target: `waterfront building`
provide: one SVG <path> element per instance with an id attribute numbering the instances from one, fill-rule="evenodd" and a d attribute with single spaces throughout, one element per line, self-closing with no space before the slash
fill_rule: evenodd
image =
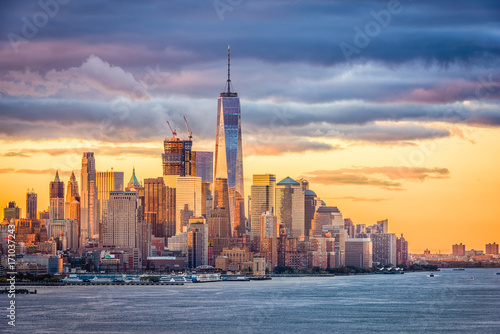
<path id="1" fill-rule="evenodd" d="M 323 232 L 326 232 L 326 235 L 329 235 L 334 241 L 333 251 L 335 252 L 335 259 L 334 264 L 332 261 L 331 267 L 340 267 L 345 266 L 345 243 L 348 237 L 348 234 L 343 225 L 323 225 Z"/>
<path id="2" fill-rule="evenodd" d="M 49 211 L 50 219 L 64 219 L 64 182 L 60 181 L 57 170 L 55 176 L 54 181 L 50 182 L 49 201 L 50 199 Z"/>
<path id="3" fill-rule="evenodd" d="M 164 179 L 161 177 L 156 178 L 149 178 L 144 180 L 144 219 L 151 225 L 152 235 L 163 238 L 166 238 L 166 212 L 167 190 L 164 183 Z"/>
<path id="4" fill-rule="evenodd" d="M 82 247 L 88 239 L 94 239 L 98 238 L 99 228 L 99 212 L 98 193 L 96 179 L 96 170 L 94 152 L 84 152 L 82 160 L 81 183 L 82 190 L 80 200 L 80 236 L 83 242 L 81 243 Z"/>
<path id="5" fill-rule="evenodd" d="M 465 256 L 465 245 L 461 245 L 463 244 L 462 243 L 458 244 L 452 245 L 452 255 L 455 256 Z"/>
<path id="6" fill-rule="evenodd" d="M 194 267 L 201 265 L 208 265 L 208 250 L 209 230 L 205 218 L 201 217 L 193 217 L 189 219 L 188 231 L 189 229 L 192 233 L 195 229 L 198 234 L 199 239 L 196 241 L 201 243 L 201 248 L 192 248 L 195 249 L 201 249 L 201 262 Z M 188 233 L 188 258 L 189 256 L 189 252 L 191 248 L 189 247 L 190 235 L 192 238 L 192 234 Z"/>
<path id="7" fill-rule="evenodd" d="M 253 184 L 251 187 L 251 198 L 252 202 L 251 209 L 251 234 L 253 238 L 258 237 L 261 233 L 261 215 L 266 212 L 275 213 L 276 177 L 274 174 L 253 174 Z"/>
<path id="8" fill-rule="evenodd" d="M 289 177 L 288 177 L 277 183 L 275 199 L 276 215 L 278 220 L 278 224 L 282 224 L 287 230 L 287 234 L 293 237 L 297 238 L 304 235 L 305 224 L 304 223 L 304 192 L 300 183 L 297 182 Z"/>
<path id="9" fill-rule="evenodd" d="M 485 254 L 496 255 L 500 254 L 499 253 L 499 245 L 494 242 L 495 243 L 492 243 L 486 244 L 485 249 Z"/>
<path id="10" fill-rule="evenodd" d="M 241 117 L 240 100 L 237 93 L 232 90 L 232 85 L 230 77 L 230 63 L 229 46 L 228 49 L 228 77 L 225 91 L 221 93 L 218 99 L 217 116 L 216 141 L 215 146 L 215 162 L 214 179 L 227 179 L 227 186 L 229 205 L 229 216 L 231 224 L 231 231 L 237 231 L 238 234 L 243 234 L 245 221 L 244 212 L 244 201 L 239 199 L 244 199 L 243 157 L 242 150 Z M 239 201 L 239 214 L 235 214 L 236 206 L 236 197 Z M 222 189 L 215 187 L 214 199 L 220 196 L 216 193 Z"/>
<path id="11" fill-rule="evenodd" d="M 140 202 L 137 192 L 123 191 L 110 191 L 107 201 L 107 218 L 103 227 L 103 244 L 106 246 L 111 246 L 117 248 L 138 248 L 137 230 L 138 226 L 138 214 L 140 206 Z"/>
<path id="12" fill-rule="evenodd" d="M 403 234 L 404 233 L 401 233 L 401 237 L 396 239 L 396 263 L 394 264 L 401 265 L 409 265 L 408 256 L 408 242 L 404 239 Z"/>
<path id="13" fill-rule="evenodd" d="M 355 236 L 355 225 L 353 221 L 349 218 L 345 218 L 344 221 L 344 228 L 346 229 L 349 238 L 354 238 Z"/>
<path id="14" fill-rule="evenodd" d="M 314 219 L 311 221 L 310 236 L 321 236 L 323 231 L 323 226 L 328 225 L 340 225 L 344 226 L 342 215 L 337 207 L 323 206 L 319 206 L 316 210 L 314 215 Z"/>
<path id="15" fill-rule="evenodd" d="M 60 241 L 63 241 L 60 248 L 58 246 L 58 250 L 75 250 L 79 247 L 78 228 L 78 223 L 76 220 L 68 219 L 62 220 L 50 220 L 46 225 L 48 238 L 58 239 L 58 237 Z"/>
<path id="16" fill-rule="evenodd" d="M 372 241 L 372 257 L 373 263 L 377 263 L 381 265 L 387 265 L 389 264 L 396 265 L 396 235 L 393 233 L 371 233 L 370 238 Z"/>
<path id="17" fill-rule="evenodd" d="M 372 243 L 371 239 L 367 238 L 351 238 L 346 240 L 345 245 L 346 249 L 345 258 L 345 265 L 348 266 L 363 267 L 368 268 L 372 267 Z"/>
<path id="18" fill-rule="evenodd" d="M 309 269 L 313 269 L 314 267 L 318 267 L 322 269 L 332 268 L 337 267 L 341 267 L 336 265 L 335 252 L 335 238 L 332 238 L 330 234 L 328 233 L 323 236 L 311 236 L 309 240 L 308 265 Z"/>

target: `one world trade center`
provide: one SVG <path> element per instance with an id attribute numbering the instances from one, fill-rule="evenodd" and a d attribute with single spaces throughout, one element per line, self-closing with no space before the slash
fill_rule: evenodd
<path id="1" fill-rule="evenodd" d="M 228 224 L 230 224 L 232 237 L 239 237 L 245 233 L 244 186 L 243 171 L 242 148 L 241 117 L 240 100 L 237 93 L 233 91 L 230 76 L 230 49 L 228 45 L 228 76 L 225 91 L 221 93 L 218 99 L 217 114 L 216 144 L 215 151 L 214 190 L 214 199 L 213 204 L 214 208 L 219 207 L 224 207 L 229 210 L 228 215 Z"/>

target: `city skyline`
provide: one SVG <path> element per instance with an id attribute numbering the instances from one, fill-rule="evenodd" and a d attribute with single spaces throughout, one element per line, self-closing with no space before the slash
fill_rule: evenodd
<path id="1" fill-rule="evenodd" d="M 273 173 L 278 181 L 287 177 L 307 179 L 313 191 L 329 205 L 337 207 L 356 224 L 372 224 L 388 217 L 392 233 L 404 233 L 412 252 L 434 251 L 451 252 L 451 245 L 463 243 L 469 248 L 481 249 L 500 235 L 500 227 L 495 217 L 500 178 L 498 174 L 499 116 L 498 37 L 488 31 L 495 20 L 495 3 L 486 1 L 474 11 L 450 16 L 445 4 L 432 4 L 433 14 L 438 18 L 426 27 L 419 20 L 425 18 L 427 4 L 402 2 L 392 9 L 386 2 L 374 2 L 358 7 L 344 3 L 283 4 L 258 2 L 243 2 L 231 11 L 219 12 L 209 3 L 188 9 L 198 23 L 188 29 L 183 23 L 187 9 L 172 5 L 162 5 L 171 26 L 157 29 L 164 18 L 153 9 L 129 4 L 123 6 L 98 35 L 90 26 L 102 20 L 98 3 L 85 4 L 88 22 L 64 33 L 61 25 L 72 21 L 78 24 L 82 4 L 59 5 L 57 12 L 30 38 L 23 36 L 23 15 L 30 20 L 44 8 L 31 4 L 11 5 L 12 14 L 1 13 L 3 36 L 12 33 L 27 40 L 16 44 L 5 38 L 0 44 L 0 181 L 8 191 L 0 193 L 2 207 L 14 199 L 25 215 L 26 188 L 38 194 L 38 211 L 48 208 L 49 198 L 47 188 L 57 171 L 65 186 L 73 170 L 79 182 L 82 152 L 95 152 L 97 173 L 112 170 L 124 172 L 127 181 L 134 165 L 140 181 L 162 176 L 161 156 L 163 139 L 170 136 L 165 120 L 172 122 L 184 138 L 182 115 L 186 115 L 193 133 L 193 151 L 214 151 L 216 97 L 225 76 L 225 46 L 232 44 L 233 74 L 241 100 L 245 194 L 250 194 L 253 174 Z M 138 9 L 152 21 L 132 33 L 144 20 L 126 27 L 116 17 L 129 15 Z M 301 18 L 288 34 L 280 30 L 286 19 Z M 106 38 L 124 32 L 131 33 L 128 39 L 120 37 L 109 43 Z M 268 9 L 283 10 L 283 17 L 269 17 Z M 317 13 L 323 9 L 337 16 L 338 20 Z M 259 28 L 245 35 L 245 24 Z M 422 41 L 407 32 L 412 29 L 419 31 Z M 195 35 L 202 30 L 207 38 L 203 42 Z M 257 34 L 269 28 L 267 40 Z M 297 46 L 286 41 L 295 35 Z M 228 36 L 220 36 L 220 31 L 232 30 Z M 325 29 L 333 34 L 319 36 Z M 473 5 L 460 1 L 462 8 Z M 462 44 L 471 48 L 457 48 Z"/>

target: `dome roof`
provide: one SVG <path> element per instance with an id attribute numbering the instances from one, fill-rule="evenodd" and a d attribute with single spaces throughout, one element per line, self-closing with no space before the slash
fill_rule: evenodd
<path id="1" fill-rule="evenodd" d="M 311 190 L 307 189 L 306 191 L 305 189 L 305 196 L 312 196 L 316 197 L 317 196 L 316 193 Z"/>
<path id="2" fill-rule="evenodd" d="M 300 183 L 299 183 L 291 178 L 289 177 L 287 177 L 281 181 L 276 184 L 279 185 L 289 185 L 300 186 Z"/>

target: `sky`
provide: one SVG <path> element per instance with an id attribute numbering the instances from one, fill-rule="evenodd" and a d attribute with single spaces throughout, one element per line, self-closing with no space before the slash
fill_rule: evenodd
<path id="1" fill-rule="evenodd" d="M 97 171 L 124 171 L 127 181 L 135 165 L 138 179 L 161 176 L 162 139 L 170 136 L 167 119 L 182 137 L 187 137 L 183 116 L 189 120 L 195 150 L 214 150 L 217 99 L 227 80 L 227 46 L 231 44 L 231 81 L 241 99 L 245 189 L 249 196 L 253 173 L 274 173 L 278 179 L 303 177 L 310 182 L 310 188 L 328 205 L 338 207 L 345 218 L 351 218 L 355 224 L 372 224 L 388 218 L 390 233 L 403 233 L 411 252 L 451 252 L 451 244 L 464 243 L 467 249 L 484 249 L 485 243 L 500 242 L 500 173 L 500 5 L 497 1 L 433 0 L 345 1 L 226 0 L 188 1 L 99 1 L 44 0 L 40 1 L 0 1 L 0 206 L 14 200 L 25 214 L 27 188 L 38 193 L 38 210 L 48 207 L 49 185 L 57 169 L 66 183 L 73 169 L 79 179 L 82 152 L 95 151 Z"/>

